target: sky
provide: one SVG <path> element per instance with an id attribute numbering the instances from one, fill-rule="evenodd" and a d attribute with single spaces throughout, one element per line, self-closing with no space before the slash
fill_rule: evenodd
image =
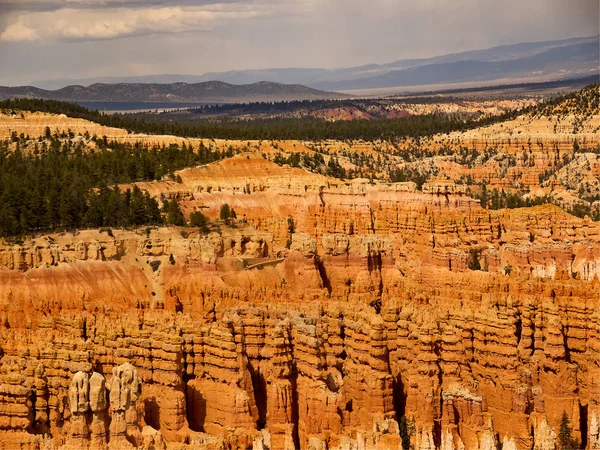
<path id="1" fill-rule="evenodd" d="M 404 58 L 425 57 L 506 44 L 590 36 L 599 34 L 600 10 L 599 0 L 222 0 L 218 1 L 206 0 L 0 0 L 0 85 L 25 85 L 37 80 L 168 74 L 200 75 L 207 72 L 280 67 L 345 67 L 373 63 L 384 63 Z"/>

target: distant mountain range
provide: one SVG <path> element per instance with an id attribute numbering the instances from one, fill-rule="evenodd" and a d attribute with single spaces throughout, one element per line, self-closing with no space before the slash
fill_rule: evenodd
<path id="1" fill-rule="evenodd" d="M 334 69 L 308 68 L 281 68 L 208 73 L 201 75 L 160 75 L 129 77 L 112 77 L 72 80 L 43 80 L 32 84 L 49 89 L 55 89 L 74 84 L 88 86 L 98 83 L 197 83 L 216 80 L 237 85 L 265 81 L 288 84 L 298 84 L 321 90 L 336 91 L 413 86 L 420 86 L 470 82 L 490 82 L 494 80 L 546 81 L 592 75 L 599 72 L 600 36 L 561 40 L 505 45 L 483 50 L 477 50 L 445 55 L 430 58 L 398 60 L 387 64 L 372 64 L 354 67 Z"/>
<path id="2" fill-rule="evenodd" d="M 326 92 L 295 84 L 284 84 L 265 81 L 251 84 L 239 85 L 234 85 L 218 81 L 203 82 L 191 84 L 179 82 L 167 84 L 145 83 L 126 83 L 112 84 L 96 83 L 86 87 L 79 85 L 68 86 L 57 90 L 46 90 L 31 86 L 13 87 L 0 87 L 0 99 L 17 98 L 38 98 L 76 102 L 94 102 L 115 103 L 136 102 L 169 103 L 177 104 L 186 103 L 234 102 L 328 99 L 349 97 L 347 95 L 331 92 Z"/>
<path id="3" fill-rule="evenodd" d="M 491 61 L 464 60 L 453 62 L 443 62 L 413 67 L 401 70 L 393 70 L 383 74 L 364 78 L 330 82 L 317 83 L 312 86 L 322 89 L 348 90 L 382 88 L 405 86 L 430 85 L 446 83 L 469 82 L 484 82 L 501 79 L 539 77 L 556 75 L 561 77 L 588 74 L 593 71 L 598 72 L 599 54 L 599 48 L 597 43 L 585 43 L 553 48 L 531 56 L 511 60 Z"/>

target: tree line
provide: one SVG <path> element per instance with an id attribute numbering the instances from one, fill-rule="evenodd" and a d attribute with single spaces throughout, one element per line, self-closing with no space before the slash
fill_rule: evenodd
<path id="1" fill-rule="evenodd" d="M 553 204 L 559 206 L 568 213 L 580 218 L 587 216 L 594 221 L 600 221 L 600 210 L 596 209 L 592 209 L 591 202 L 587 203 L 583 202 L 574 202 L 570 204 L 559 203 L 553 196 L 548 195 L 537 197 L 522 198 L 522 193 L 507 193 L 503 189 L 499 190 L 495 188 L 490 192 L 483 183 L 481 192 L 475 192 L 468 190 L 469 195 L 476 199 L 480 200 L 481 206 L 486 209 L 495 210 L 507 208 L 512 209 L 526 207 L 530 207 L 547 204 Z"/>
<path id="2" fill-rule="evenodd" d="M 408 137 L 416 138 L 455 131 L 462 131 L 511 119 L 521 114 L 543 115 L 552 113 L 557 106 L 564 102 L 569 110 L 583 111 L 588 112 L 598 107 L 599 85 L 589 85 L 580 91 L 556 97 L 541 103 L 518 110 L 512 110 L 496 116 L 486 116 L 474 118 L 465 118 L 460 115 L 439 113 L 423 115 L 415 115 L 403 118 L 359 119 L 348 121 L 329 121 L 315 117 L 292 118 L 266 118 L 246 120 L 224 118 L 220 119 L 178 120 L 176 116 L 143 113 L 125 114 L 104 114 L 96 110 L 92 111 L 73 103 L 50 100 L 20 98 L 0 102 L 0 110 L 8 110 L 37 111 L 58 114 L 64 114 L 70 117 L 86 119 L 107 126 L 122 128 L 132 132 L 152 134 L 167 134 L 189 137 L 234 139 L 283 139 L 314 140 L 335 139 L 340 140 L 357 139 L 370 140 L 383 139 L 392 140 Z"/>
<path id="3" fill-rule="evenodd" d="M 231 139 L 265 139 L 322 140 L 326 139 L 347 140 L 371 140 L 382 139 L 393 140 L 398 138 L 427 136 L 455 131 L 461 131 L 506 120 L 517 115 L 516 110 L 497 116 L 465 119 L 460 115 L 439 113 L 423 115 L 415 115 L 403 118 L 391 118 L 367 120 L 359 119 L 348 121 L 329 121 L 315 117 L 292 118 L 263 118 L 250 120 L 228 119 L 173 120 L 171 116 L 164 117 L 160 115 L 144 113 L 128 114 L 104 114 L 98 111 L 91 111 L 79 105 L 52 100 L 30 99 L 14 99 L 0 102 L 0 110 L 38 111 L 56 114 L 64 114 L 70 117 L 86 119 L 106 126 L 122 128 L 131 132 L 151 134 L 165 134 L 188 137 Z"/>
<path id="4" fill-rule="evenodd" d="M 202 145 L 197 149 L 187 145 L 179 146 L 175 144 L 165 147 L 151 147 L 139 143 L 133 144 L 97 139 L 97 149 L 87 150 L 84 143 L 52 137 L 49 141 L 38 142 L 23 149 L 12 149 L 8 140 L 0 141 L 0 237 L 18 236 L 36 232 L 92 227 L 118 226 L 123 227 L 165 223 L 179 225 L 183 217 L 177 202 L 164 201 L 162 209 L 156 200 L 136 187 L 124 190 L 115 186 L 121 183 L 158 180 L 164 177 L 175 179 L 174 172 L 182 168 L 211 162 L 233 155 L 232 151 L 222 152 L 211 150 Z"/>
<path id="5" fill-rule="evenodd" d="M 416 97 L 388 98 L 380 99 L 325 99 L 307 100 L 273 101 L 233 103 L 206 104 L 182 109 L 177 111 L 186 110 L 193 114 L 201 115 L 246 114 L 267 114 L 290 113 L 300 110 L 313 111 L 330 108 L 351 107 L 355 107 L 366 112 L 369 107 L 384 107 L 389 105 L 404 104 L 410 105 L 421 104 L 435 104 L 456 102 L 462 100 L 456 97 L 446 96 L 442 97 L 438 96 L 418 96 Z"/>

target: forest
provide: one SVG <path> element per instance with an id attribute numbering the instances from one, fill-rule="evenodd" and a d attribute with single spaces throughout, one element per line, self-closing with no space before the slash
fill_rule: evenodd
<path id="1" fill-rule="evenodd" d="M 452 114 L 439 114 L 416 115 L 400 118 L 384 118 L 373 120 L 358 119 L 349 121 L 328 121 L 314 117 L 292 118 L 265 118 L 248 120 L 234 119 L 202 119 L 191 121 L 183 121 L 173 120 L 171 116 L 163 117 L 159 114 L 105 114 L 96 110 L 92 111 L 79 105 L 60 101 L 23 98 L 0 101 L 0 110 L 9 111 L 20 110 L 64 114 L 70 117 L 86 119 L 107 126 L 122 128 L 131 132 L 153 134 L 167 134 L 185 137 L 235 139 L 277 139 L 318 140 L 330 139 L 343 140 L 375 140 L 379 139 L 394 140 L 409 137 L 415 138 L 454 131 L 462 131 L 505 121 L 522 114 L 545 115 L 568 112 L 587 115 L 598 108 L 599 96 L 598 92 L 599 84 L 592 84 L 580 91 L 554 97 L 541 103 L 518 110 L 509 111 L 499 115 L 468 118 Z M 566 101 L 568 111 L 555 111 L 556 107 Z M 415 101 L 428 102 L 426 97 Z M 258 103 L 255 107 L 259 109 L 265 106 Z"/>
<path id="2" fill-rule="evenodd" d="M 568 204 L 558 201 L 552 196 L 528 197 L 524 197 L 524 192 L 516 193 L 508 193 L 503 190 L 494 189 L 490 191 L 486 189 L 485 184 L 481 184 L 481 192 L 474 192 L 469 189 L 468 193 L 471 197 L 480 200 L 481 207 L 492 210 L 497 210 L 506 208 L 510 209 L 536 206 L 546 204 L 554 204 L 560 207 L 570 214 L 580 218 L 587 216 L 594 221 L 600 221 L 600 210 L 596 210 L 592 209 L 591 204 L 597 199 L 589 199 L 590 201 L 586 203 L 582 202 L 575 202 Z"/>
<path id="3" fill-rule="evenodd" d="M 233 155 L 232 151 L 224 152 L 212 151 L 202 145 L 195 149 L 191 146 L 150 147 L 139 144 L 129 144 L 97 139 L 95 151 L 84 151 L 84 143 L 53 137 L 36 143 L 33 151 L 9 150 L 9 141 L 0 141 L 0 237 L 19 236 L 36 232 L 92 227 L 116 226 L 121 227 L 160 224 L 183 225 L 183 216 L 176 201 L 164 202 L 161 210 L 156 199 L 136 187 L 122 191 L 115 184 L 157 180 L 167 176 L 176 181 L 174 172 L 185 167 L 209 163 Z"/>
<path id="4" fill-rule="evenodd" d="M 446 133 L 465 130 L 506 120 L 517 115 L 518 111 L 511 111 L 501 115 L 467 119 L 458 115 L 440 114 L 415 115 L 410 117 L 372 120 L 359 119 L 350 121 L 327 121 L 323 119 L 310 117 L 296 118 L 268 118 L 248 120 L 228 119 L 215 120 L 203 119 L 192 121 L 179 121 L 153 114 L 105 114 L 98 111 L 91 111 L 77 104 L 50 100 L 32 99 L 14 99 L 0 102 L 0 110 L 11 111 L 17 110 L 64 114 L 70 117 L 86 119 L 106 126 L 122 128 L 130 132 L 152 134 L 167 134 L 185 137 L 231 139 L 265 140 L 270 139 L 320 140 L 329 139 L 343 140 L 352 139 L 372 140 L 381 139 L 394 140 L 399 138 L 429 136 L 439 133 Z"/>
<path id="5" fill-rule="evenodd" d="M 425 97 L 407 97 L 400 100 L 390 99 L 358 99 L 336 100 L 304 100 L 269 102 L 236 103 L 210 104 L 189 108 L 189 111 L 193 114 L 201 115 L 236 114 L 279 113 L 292 112 L 300 110 L 308 110 L 312 111 L 321 109 L 345 107 L 358 107 L 364 110 L 370 106 L 379 106 L 383 104 L 394 104 L 398 103 L 411 104 L 428 104 L 451 103 L 459 100 L 455 97 L 423 96 Z"/>
<path id="6" fill-rule="evenodd" d="M 183 168 L 213 162 L 233 155 L 233 150 L 213 151 L 201 143 L 196 149 L 189 145 L 149 146 L 138 143 L 124 143 L 96 137 L 82 136 L 75 139 L 73 132 L 58 134 L 47 128 L 44 137 L 34 140 L 15 134 L 0 143 L 0 237 L 14 237 L 39 232 L 90 227 L 124 227 L 157 224 L 183 225 L 185 220 L 177 202 L 163 199 L 161 208 L 158 201 L 136 187 L 122 191 L 116 186 L 120 184 L 169 178 L 178 182 L 175 172 Z M 515 112 L 476 121 L 459 119 L 450 115 L 429 115 L 395 119 L 364 120 L 329 122 L 314 118 L 180 123 L 176 122 L 150 122 L 126 115 L 107 115 L 70 103 L 33 99 L 18 99 L 0 102 L 0 109 L 16 115 L 22 110 L 58 113 L 94 121 L 104 125 L 122 127 L 135 132 L 244 139 L 364 139 L 368 140 L 406 136 L 420 136 L 466 128 L 497 120 L 504 120 Z M 557 98 L 526 110 L 533 114 L 575 113 L 587 115 L 598 109 L 598 85 L 593 85 L 578 93 L 563 96 L 564 105 Z M 339 178 L 352 178 L 365 174 L 344 170 L 336 157 L 325 159 L 321 153 L 309 154 L 274 155 L 273 161 Z M 472 194 L 487 209 L 513 208 L 553 202 L 553 198 L 524 199 L 521 194 L 494 190 L 490 192 L 483 190 Z M 391 182 L 414 181 L 419 189 L 428 178 L 427 174 L 406 168 L 390 168 L 388 175 Z M 592 197 L 589 204 L 579 203 L 567 206 L 567 211 L 580 217 L 588 215 L 594 220 L 600 220 L 600 211 L 591 209 Z M 192 221 L 205 228 L 205 219 L 195 216 Z M 459 162 L 466 165 L 471 156 L 467 151 Z M 416 155 L 402 155 L 409 161 Z"/>

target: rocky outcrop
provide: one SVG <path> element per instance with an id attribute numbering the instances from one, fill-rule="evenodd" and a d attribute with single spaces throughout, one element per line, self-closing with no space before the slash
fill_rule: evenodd
<path id="1" fill-rule="evenodd" d="M 120 449 L 133 448 L 141 443 L 141 432 L 136 407 L 136 403 L 141 394 L 141 382 L 135 369 L 130 363 L 125 363 L 112 369 L 112 378 L 110 384 L 110 405 L 112 413 L 112 417 L 110 425 L 110 434 L 109 449 Z"/>
<path id="2" fill-rule="evenodd" d="M 198 201 L 213 218 L 221 203 L 228 202 L 239 214 L 234 228 L 224 225 L 206 236 L 191 228 L 98 231 L 92 230 L 35 237 L 20 244 L 0 246 L 0 448 L 57 449 L 185 448 L 190 449 L 394 449 L 405 448 L 455 450 L 556 448 L 561 418 L 566 411 L 575 435 L 588 449 L 598 448 L 600 404 L 600 234 L 597 222 L 573 218 L 553 205 L 493 212 L 485 210 L 452 183 L 430 183 L 420 192 L 410 183 L 333 182 L 316 175 L 292 184 L 287 169 L 245 156 L 227 162 L 234 168 L 240 162 L 258 167 L 250 194 L 228 188 L 196 190 L 183 203 L 189 212 Z M 235 169 L 227 185 L 235 187 L 244 170 Z M 208 186 L 211 174 L 203 169 L 204 182 Z"/>
<path id="3" fill-rule="evenodd" d="M 86 317 L 87 345 L 94 350 L 83 355 L 71 347 L 64 347 L 64 358 L 71 362 L 79 357 L 110 377 L 107 394 L 100 373 L 60 371 L 64 387 L 46 395 L 45 407 L 31 392 L 46 392 L 53 379 L 45 374 L 36 385 L 23 381 L 21 399 L 24 420 L 21 434 L 15 431 L 19 422 L 12 421 L 11 431 L 3 430 L 2 438 L 21 436 L 33 441 L 41 436 L 34 411 L 45 410 L 54 446 L 64 441 L 66 448 L 118 448 L 150 442 L 215 441 L 228 448 L 308 448 L 322 445 L 326 448 L 398 448 L 402 439 L 399 422 L 415 427 L 411 439 L 416 448 L 494 448 L 498 441 L 516 448 L 555 446 L 561 414 L 567 410 L 576 434 L 588 441 L 591 449 L 597 439 L 598 316 L 597 300 L 583 302 L 586 306 L 578 310 L 568 306 L 568 299 L 582 300 L 583 291 L 571 286 L 572 297 L 554 296 L 539 283 L 521 292 L 530 302 L 512 299 L 508 293 L 518 286 L 510 282 L 482 303 L 465 299 L 461 310 L 453 310 L 427 289 L 419 293 L 431 295 L 429 302 L 416 307 L 414 298 L 383 302 L 380 314 L 361 304 L 334 302 L 316 307 L 295 303 L 217 308 L 215 320 L 199 324 L 185 313 L 144 310 L 139 320 L 113 318 L 108 329 L 100 318 Z M 3 344 L 3 367 L 19 354 L 34 354 L 40 341 L 23 339 L 18 347 Z M 59 368 L 57 352 L 39 356 L 38 364 Z M 169 354 L 184 360 L 183 366 L 168 368 Z M 139 364 L 139 376 L 130 364 L 116 365 L 124 357 Z M 578 332 L 576 317 L 586 317 L 585 333 Z M 23 360 L 21 371 L 26 372 L 37 362 Z M 402 289 L 416 295 L 415 286 L 407 282 Z M 2 380 L 2 392 L 10 391 L 7 380 Z M 144 408 L 133 407 L 143 385 L 139 402 Z M 84 341 L 71 336 L 70 341 Z"/>

